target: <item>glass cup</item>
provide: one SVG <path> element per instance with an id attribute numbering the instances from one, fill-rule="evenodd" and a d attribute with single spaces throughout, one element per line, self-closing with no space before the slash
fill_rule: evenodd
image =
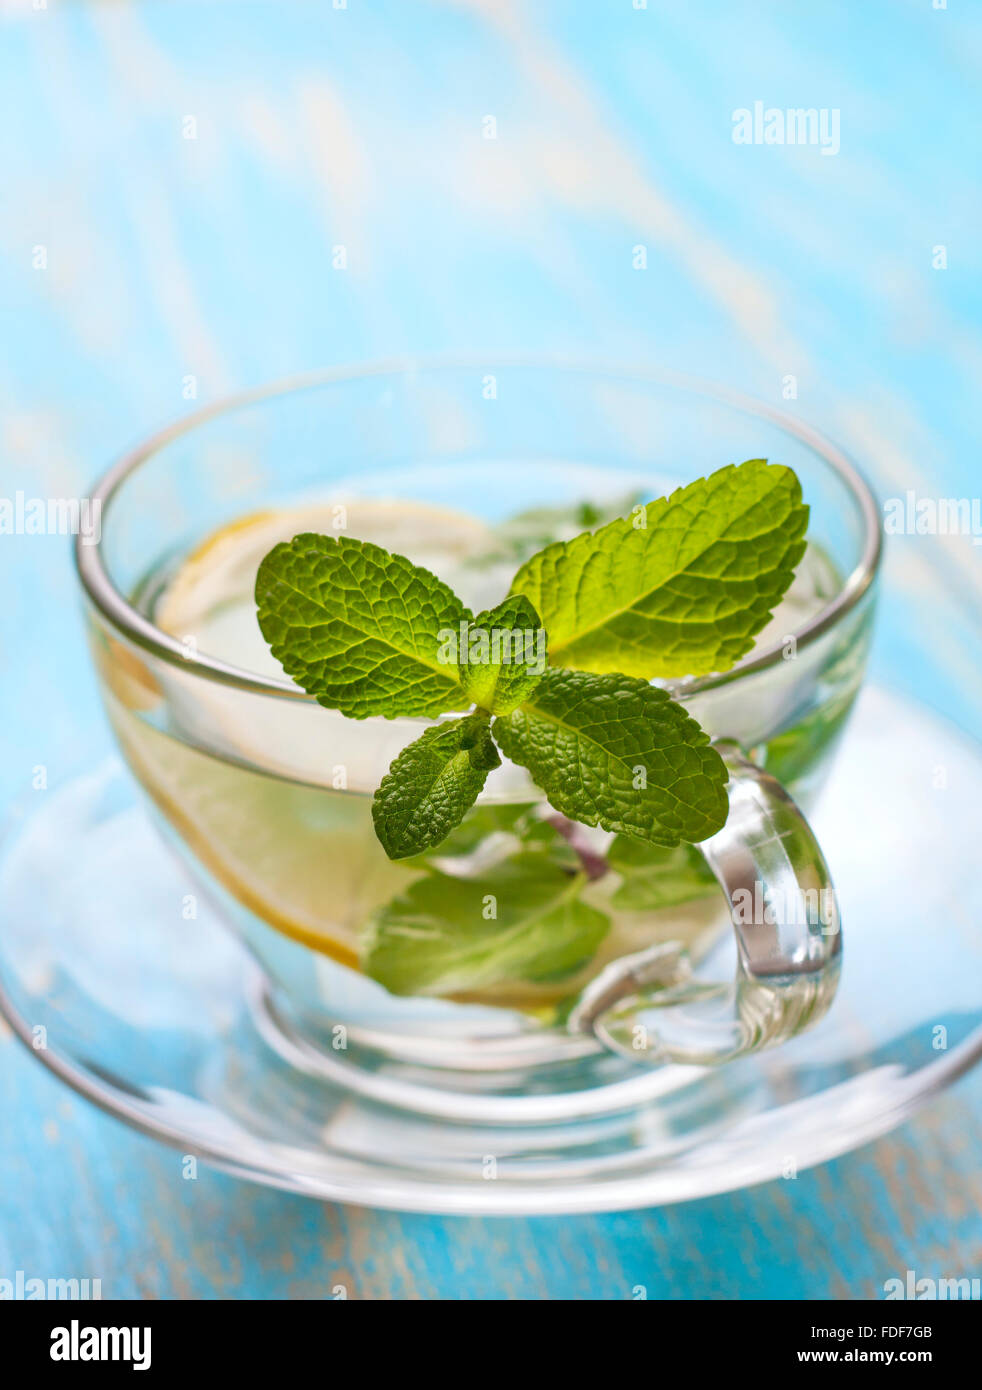
<path id="1" fill-rule="evenodd" d="M 824 776 L 865 672 L 880 544 L 879 511 L 863 479 L 836 448 L 788 415 L 676 373 L 539 361 L 453 362 L 328 372 L 255 391 L 198 412 L 154 437 L 108 472 L 92 496 L 101 507 L 101 536 L 80 538 L 77 553 L 92 647 L 106 708 L 121 749 L 166 832 L 259 961 L 267 983 L 257 1017 L 269 1043 L 302 1066 L 331 1069 L 339 1049 L 368 1077 L 385 1065 L 450 1091 L 483 1074 L 485 1087 L 542 1091 L 565 1064 L 606 1084 L 630 1063 L 715 1065 L 791 1038 L 827 1012 L 840 972 L 843 937 L 829 871 L 805 815 Z M 425 563 L 431 552 L 451 559 L 454 586 L 474 609 L 500 600 L 521 557 L 557 532 L 571 535 L 604 514 L 752 456 L 794 467 L 811 508 L 808 557 L 789 596 L 751 654 L 726 674 L 666 683 L 713 737 L 730 771 L 728 824 L 712 839 L 662 865 L 550 814 L 523 770 L 507 764 L 494 773 L 454 842 L 427 862 L 390 863 L 373 834 L 370 797 L 393 759 L 426 725 L 415 719 L 350 721 L 316 704 L 243 638 L 258 557 L 243 539 L 291 536 L 314 514 L 355 535 L 384 523 L 383 543 Z M 582 898 L 610 922 L 600 943 L 561 972 L 530 968 L 520 923 L 506 926 L 519 950 L 512 966 L 496 920 L 477 916 L 488 890 L 528 854 L 549 855 L 550 872 L 587 879 Z M 209 599 L 180 613 L 184 629 L 165 617 L 189 564 L 214 580 Z M 406 901 L 429 912 L 423 936 L 381 928 Z M 460 895 L 473 896 L 472 947 L 460 951 Z M 359 969 L 383 939 L 386 970 Z M 638 884 L 661 885 L 638 906 Z"/>

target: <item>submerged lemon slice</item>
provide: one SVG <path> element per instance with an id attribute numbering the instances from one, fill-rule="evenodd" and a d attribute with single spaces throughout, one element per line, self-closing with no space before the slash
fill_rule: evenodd
<path id="1" fill-rule="evenodd" d="M 303 786 L 240 767 L 198 750 L 152 727 L 108 696 L 109 713 L 128 762 L 160 810 L 198 860 L 239 903 L 282 932 L 347 964 L 357 964 L 358 934 L 369 913 L 411 882 L 412 872 L 389 862 L 375 839 L 368 798 L 360 794 Z"/>
<path id="2" fill-rule="evenodd" d="M 143 703 L 126 698 L 132 683 L 106 669 L 108 710 L 126 757 L 151 797 L 196 857 L 237 901 L 280 931 L 347 964 L 357 964 L 358 934 L 372 911 L 411 883 L 415 871 L 390 862 L 376 839 L 371 818 L 371 790 L 407 735 L 385 721 L 352 722 L 319 707 L 261 697 L 209 682 L 190 667 L 186 672 L 169 668 L 159 676 L 168 705 L 165 728 L 155 727 L 140 713 Z M 274 544 L 304 531 L 353 535 L 410 556 L 456 587 L 458 572 L 467 575 L 465 560 L 491 543 L 492 531 L 477 519 L 444 509 L 414 504 L 359 500 L 346 504 L 345 529 L 333 531 L 338 515 L 335 504 L 253 514 L 222 528 L 191 552 L 161 592 L 152 615 L 158 626 L 202 652 L 254 673 L 284 675 L 263 641 L 255 615 L 253 585 L 259 562 Z M 111 648 L 99 656 L 103 668 L 114 665 Z M 343 766 L 341 786 L 332 770 Z"/>

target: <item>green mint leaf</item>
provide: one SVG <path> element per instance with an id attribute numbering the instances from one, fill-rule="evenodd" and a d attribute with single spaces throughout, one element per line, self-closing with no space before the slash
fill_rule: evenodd
<path id="1" fill-rule="evenodd" d="M 362 969 L 394 994 L 438 995 L 468 992 L 511 980 L 544 981 L 570 976 L 590 961 L 608 929 L 610 920 L 601 912 L 577 899 L 586 878 L 565 873 L 539 852 L 513 856 L 485 876 L 468 879 L 434 872 L 414 882 L 406 891 L 377 911 L 366 936 L 362 957 Z"/>
<path id="2" fill-rule="evenodd" d="M 438 715 L 467 708 L 469 701 L 459 686 L 454 665 L 440 658 L 443 635 L 471 617 L 455 594 L 430 572 L 378 546 L 352 538 L 305 534 L 277 546 L 261 561 L 256 582 L 258 617 L 263 636 L 289 676 L 322 704 L 352 718 Z"/>
<path id="3" fill-rule="evenodd" d="M 551 659 L 556 665 L 596 672 L 616 671 L 645 678 L 696 675 L 725 670 L 747 653 L 790 583 L 804 549 L 808 514 L 797 478 L 790 469 L 757 459 L 726 467 L 596 531 L 549 546 L 524 564 L 513 581 L 512 591 L 528 596 L 548 629 Z"/>
<path id="4" fill-rule="evenodd" d="M 672 848 L 653 845 L 634 838 L 619 835 L 613 841 L 607 853 L 608 866 L 622 878 L 611 898 L 611 906 L 629 911 L 656 911 L 720 893 L 719 886 L 703 855 L 692 845 L 682 845 Z"/>
<path id="5" fill-rule="evenodd" d="M 461 821 L 483 788 L 489 771 L 500 765 L 500 758 L 490 734 L 487 719 L 476 714 L 430 728 L 396 757 L 374 795 L 372 811 L 376 834 L 390 859 L 402 859 L 417 855 L 440 844 Z"/>
<path id="6" fill-rule="evenodd" d="M 641 680 L 616 673 L 602 675 L 551 668 L 523 707 L 494 721 L 493 732 L 504 754 L 527 769 L 555 808 L 571 819 L 669 847 L 708 838 L 723 826 L 728 811 L 726 767 L 701 727 L 665 691 Z"/>
<path id="7" fill-rule="evenodd" d="M 496 714 L 508 714 L 524 701 L 539 681 L 547 663 L 546 633 L 532 604 L 522 594 L 507 597 L 502 604 L 477 616 L 473 622 L 462 627 L 457 653 L 459 679 L 463 688 L 475 705 Z"/>

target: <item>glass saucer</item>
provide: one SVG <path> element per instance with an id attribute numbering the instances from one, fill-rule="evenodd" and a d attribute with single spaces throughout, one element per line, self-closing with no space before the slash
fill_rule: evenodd
<path id="1" fill-rule="evenodd" d="M 546 1070 L 459 1071 L 407 1065 L 355 1046 L 334 1055 L 291 1031 L 256 964 L 160 837 L 129 775 L 116 760 L 34 797 L 13 816 L 0 856 L 0 1011 L 37 1058 L 77 1091 L 143 1132 L 240 1176 L 325 1199 L 386 1208 L 440 1213 L 531 1214 L 629 1209 L 700 1197 L 795 1173 L 888 1132 L 974 1064 L 982 1052 L 982 884 L 976 867 L 982 760 L 979 748 L 928 711 L 880 689 L 863 694 L 814 820 L 841 893 L 846 958 L 839 996 L 819 1026 L 786 1046 L 721 1068 L 650 1068 L 617 1058 L 561 1060 Z"/>

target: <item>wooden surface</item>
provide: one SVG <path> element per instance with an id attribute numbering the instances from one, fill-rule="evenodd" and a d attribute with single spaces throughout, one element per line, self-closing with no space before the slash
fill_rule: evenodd
<path id="1" fill-rule="evenodd" d="M 588 1217 L 483 1220 L 379 1213 L 325 1204 L 264 1189 L 200 1168 L 196 1182 L 182 1180 L 179 1155 L 137 1135 L 67 1094 L 12 1040 L 2 1048 L 5 1139 L 0 1160 L 0 1268 L 48 1277 L 102 1278 L 104 1295 L 128 1298 L 332 1298 L 340 1284 L 353 1299 L 631 1299 L 640 1285 L 654 1298 L 882 1298 L 884 1281 L 910 1269 L 955 1275 L 977 1273 L 982 1263 L 978 1166 L 982 1085 L 974 1077 L 914 1123 L 863 1151 L 786 1181 L 680 1207 Z"/>
<path id="2" fill-rule="evenodd" d="M 413 352 L 526 348 L 662 361 L 726 381 L 794 411 L 844 442 L 885 495 L 978 495 L 977 404 L 980 259 L 977 139 L 982 17 L 977 7 L 888 0 L 779 7 L 723 0 L 694 7 L 663 3 L 426 3 L 74 4 L 10 0 L 0 22 L 0 135 L 5 176 L 0 221 L 0 298 L 9 324 L 0 374 L 1 494 L 74 496 L 115 454 L 155 426 L 233 388 L 316 366 Z M 101 1277 L 106 1297 L 323 1297 L 342 1285 L 353 1298 L 628 1298 L 642 1285 L 650 1297 L 871 1297 L 908 1268 L 977 1276 L 982 1265 L 981 1076 L 973 1076 L 892 1137 L 794 1180 L 672 1209 L 587 1218 L 482 1221 L 379 1214 L 312 1203 L 201 1170 L 196 1183 L 182 1182 L 177 1157 L 71 1097 L 9 1037 L 0 1037 L 0 1276 Z M 20 796 L 43 763 L 51 781 L 107 741 L 85 661 L 64 538 L 1 536 L 0 791 Z M 979 733 L 981 552 L 967 537 L 899 537 L 888 564 L 874 672 Z M 755 102 L 841 110 L 841 150 L 734 146 L 731 114 Z M 336 246 L 346 247 L 347 270 L 333 269 Z"/>

